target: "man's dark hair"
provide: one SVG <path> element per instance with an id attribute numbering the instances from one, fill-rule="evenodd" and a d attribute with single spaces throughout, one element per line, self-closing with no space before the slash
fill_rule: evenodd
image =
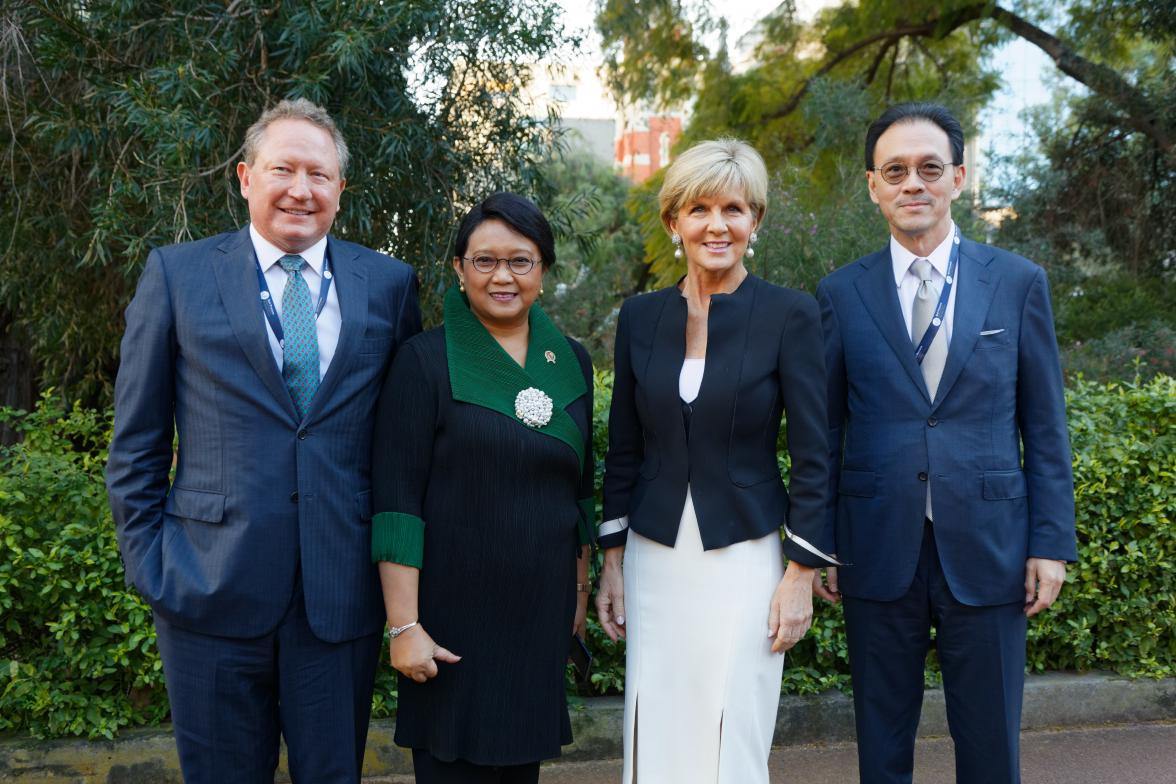
<path id="1" fill-rule="evenodd" d="M 865 147 L 865 161 L 867 170 L 875 169 L 874 152 L 877 141 L 883 133 L 896 123 L 920 121 L 928 121 L 938 126 L 947 134 L 951 148 L 953 165 L 963 164 L 964 144 L 964 132 L 959 122 L 945 106 L 929 102 L 909 102 L 891 106 L 877 119 L 871 124 L 866 134 Z"/>
<path id="2" fill-rule="evenodd" d="M 458 229 L 455 247 L 455 255 L 464 258 L 468 247 L 470 236 L 481 223 L 493 219 L 501 220 L 515 231 L 531 240 L 539 248 L 543 269 L 549 269 L 556 261 L 553 232 L 546 218 L 537 206 L 527 198 L 508 192 L 496 192 L 472 208 L 463 218 Z"/>

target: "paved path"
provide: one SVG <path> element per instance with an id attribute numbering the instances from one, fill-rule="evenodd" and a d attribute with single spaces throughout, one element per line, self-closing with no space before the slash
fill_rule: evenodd
<path id="1" fill-rule="evenodd" d="M 1176 723 L 1158 723 L 1023 733 L 1022 739 L 1023 784 L 1176 784 Z M 857 780 L 856 752 L 853 744 L 835 744 L 826 746 L 781 747 L 774 750 L 770 762 L 772 782 L 795 784 L 854 784 Z M 917 746 L 915 784 L 955 784 L 951 740 L 942 738 L 920 740 Z M 616 784 L 620 779 L 620 761 L 561 763 L 544 768 L 540 784 Z M 385 784 L 409 784 L 411 777 L 398 776 L 379 780 Z M 671 782 L 651 782 L 647 784 L 675 784 Z"/>

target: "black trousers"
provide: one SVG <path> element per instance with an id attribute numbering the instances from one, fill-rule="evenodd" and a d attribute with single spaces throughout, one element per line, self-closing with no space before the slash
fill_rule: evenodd
<path id="1" fill-rule="evenodd" d="M 413 749 L 413 761 L 416 784 L 537 784 L 539 777 L 539 762 L 507 766 L 483 766 L 460 760 L 449 762 L 436 759 L 430 752 L 424 749 Z"/>
<path id="2" fill-rule="evenodd" d="M 886 602 L 844 597 L 844 612 L 853 687 L 861 784 L 908 784 L 912 783 L 914 746 L 922 705 L 925 664 L 932 626 L 936 631 L 935 643 L 942 672 L 948 722 L 955 748 L 957 784 L 1020 784 L 1019 742 L 1027 626 L 1023 603 L 975 608 L 956 601 L 943 574 L 936 547 L 933 524 L 927 523 L 914 581 L 905 596 Z"/>
<path id="3" fill-rule="evenodd" d="M 352 784 L 360 780 L 376 665 L 383 642 L 379 633 L 340 643 L 327 643 L 316 637 L 309 626 L 300 581 L 286 615 L 272 633 L 253 639 L 222 638 L 185 630 L 156 615 L 155 622 L 183 776 L 186 784 L 273 784 L 279 753 L 279 735 L 285 736 L 291 779 L 298 784 Z"/>

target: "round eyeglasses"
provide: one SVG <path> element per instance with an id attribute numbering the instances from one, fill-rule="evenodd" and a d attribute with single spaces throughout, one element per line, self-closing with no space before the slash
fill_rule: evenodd
<path id="1" fill-rule="evenodd" d="M 527 257 L 497 258 L 486 255 L 481 255 L 473 257 L 462 257 L 464 261 L 470 262 L 476 271 L 483 273 L 491 273 L 495 271 L 500 263 L 506 263 L 510 273 L 517 275 L 527 275 L 534 267 L 537 261 Z"/>
<path id="2" fill-rule="evenodd" d="M 905 164 L 897 162 L 890 162 L 881 167 L 877 167 L 872 171 L 877 171 L 885 182 L 894 185 L 902 183 L 908 178 L 911 168 Z M 925 182 L 933 182 L 938 180 L 943 176 L 946 166 L 956 164 L 946 164 L 936 160 L 928 160 L 914 167 L 918 174 L 919 178 Z"/>

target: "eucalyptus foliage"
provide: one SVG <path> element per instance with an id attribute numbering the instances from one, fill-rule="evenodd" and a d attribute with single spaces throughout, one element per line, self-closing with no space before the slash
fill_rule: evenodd
<path id="1" fill-rule="evenodd" d="M 525 95 L 529 66 L 566 43 L 554 0 L 309 0 L 298 2 L 164 0 L 16 0 L 0 9 L 0 166 L 5 184 L 0 193 L 0 308 L 15 324 L 45 382 L 99 402 L 109 393 L 126 306 L 149 248 L 235 229 L 248 219 L 234 174 L 245 130 L 264 108 L 285 97 L 307 97 L 330 110 L 349 142 L 353 160 L 335 231 L 346 238 L 390 252 L 419 268 L 427 317 L 437 313 L 455 215 L 490 190 L 507 187 L 533 192 L 539 187 L 534 168 L 549 139 L 547 119 L 533 119 Z"/>
<path id="2" fill-rule="evenodd" d="M 611 367 L 617 315 L 622 299 L 641 290 L 647 277 L 640 231 L 630 218 L 625 206 L 630 186 L 628 182 L 605 165 L 584 154 L 551 159 L 541 170 L 552 195 L 548 202 L 547 214 L 552 219 L 557 237 L 557 264 L 546 276 L 542 304 L 564 333 L 582 343 L 589 351 L 596 367 Z"/>

